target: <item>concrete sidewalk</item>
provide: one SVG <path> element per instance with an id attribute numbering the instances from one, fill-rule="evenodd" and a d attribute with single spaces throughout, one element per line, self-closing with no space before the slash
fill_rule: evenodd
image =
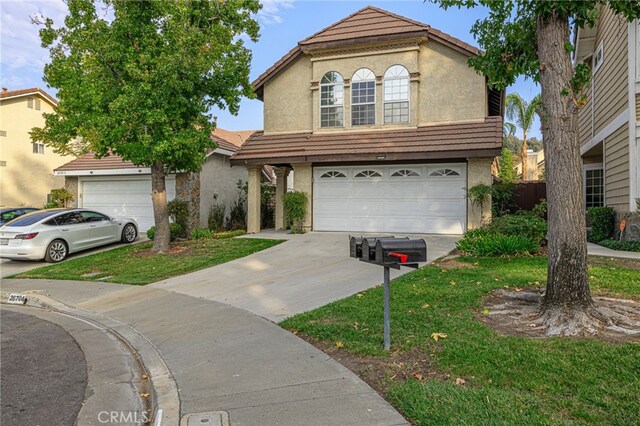
<path id="1" fill-rule="evenodd" d="M 322 232 L 312 232 L 301 235 L 291 235 L 284 232 L 268 231 L 246 237 L 253 238 L 288 239 L 284 243 L 239 259 L 195 272 L 154 283 L 151 287 L 169 290 L 188 295 L 229 304 L 249 311 L 276 322 L 295 314 L 311 310 L 370 288 L 382 282 L 383 272 L 381 267 L 365 263 L 349 257 L 348 233 Z M 445 255 L 455 248 L 455 243 L 461 236 L 431 235 L 420 234 L 412 237 L 425 239 L 427 243 L 427 262 Z M 408 267 L 398 271 L 392 269 L 392 278 L 411 271 Z"/>
<path id="2" fill-rule="evenodd" d="M 157 352 L 170 371 L 169 379 L 174 380 L 179 397 L 179 413 L 171 413 L 171 406 L 176 407 L 177 401 L 156 408 L 167 410 L 162 425 L 177 425 L 177 418 L 194 413 L 221 411 L 228 413 L 231 424 L 258 425 L 394 425 L 407 424 L 403 417 L 365 383 L 347 369 L 319 350 L 269 321 L 232 306 L 156 288 L 131 286 L 103 283 L 36 280 L 3 280 L 3 291 L 25 293 L 32 291 L 65 304 L 66 309 L 80 315 L 90 315 L 93 321 L 115 328 L 120 335 L 143 336 L 144 340 L 128 341 L 140 354 L 144 363 L 149 347 Z M 162 394 L 165 390 L 171 385 L 155 390 Z M 151 381 L 156 385 L 152 372 Z"/>
<path id="3" fill-rule="evenodd" d="M 640 253 L 636 252 L 622 251 L 614 250 L 592 243 L 587 243 L 588 250 L 588 254 L 590 255 L 615 258 L 636 260 L 640 260 Z"/>

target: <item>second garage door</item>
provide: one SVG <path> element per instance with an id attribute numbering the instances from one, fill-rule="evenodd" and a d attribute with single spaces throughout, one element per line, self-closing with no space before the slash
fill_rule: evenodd
<path id="1" fill-rule="evenodd" d="M 81 207 L 93 209 L 111 216 L 133 217 L 138 223 L 140 232 L 144 232 L 154 225 L 153 209 L 151 199 L 151 181 L 149 176 L 132 179 L 106 178 L 87 178 L 81 181 Z M 175 196 L 175 177 L 166 177 L 167 201 L 172 200 Z"/>
<path id="2" fill-rule="evenodd" d="M 431 164 L 382 166 L 314 167 L 313 201 L 313 229 L 319 231 L 390 232 L 415 233 L 462 234 L 466 227 L 466 163 L 455 164 Z"/>

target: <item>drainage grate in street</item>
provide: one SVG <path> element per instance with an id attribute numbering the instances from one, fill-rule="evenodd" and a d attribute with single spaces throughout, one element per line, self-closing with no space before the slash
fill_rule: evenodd
<path id="1" fill-rule="evenodd" d="M 185 415 L 181 420 L 180 426 L 229 426 L 229 417 L 227 412 L 223 411 L 214 411 L 212 412 L 193 413 Z"/>

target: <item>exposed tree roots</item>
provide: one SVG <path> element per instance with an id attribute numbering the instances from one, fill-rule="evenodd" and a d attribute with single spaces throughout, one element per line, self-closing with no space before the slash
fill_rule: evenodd
<path id="1" fill-rule="evenodd" d="M 500 332 L 509 335 L 522 335 L 540 338 L 554 336 L 583 337 L 595 337 L 603 340 L 620 342 L 633 341 L 640 341 L 640 303 L 632 300 L 618 299 L 606 297 L 593 297 L 594 305 L 586 309 L 572 308 L 553 308 L 541 309 L 542 291 L 538 289 L 527 289 L 520 291 L 507 291 L 502 289 L 494 292 L 486 299 L 481 320 Z"/>

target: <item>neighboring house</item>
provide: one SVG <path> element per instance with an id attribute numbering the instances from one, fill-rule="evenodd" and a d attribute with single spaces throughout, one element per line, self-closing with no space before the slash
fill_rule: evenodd
<path id="1" fill-rule="evenodd" d="M 40 208 L 47 203 L 50 190 L 64 186 L 64 179 L 53 175 L 53 169 L 69 161 L 70 157 L 56 154 L 53 149 L 40 143 L 32 143 L 29 133 L 34 127 L 43 127 L 45 123 L 43 113 L 53 113 L 57 105 L 57 100 L 40 88 L 8 90 L 4 87 L 0 93 L 0 207 L 8 207 L 27 206 Z"/>
<path id="2" fill-rule="evenodd" d="M 74 194 L 78 207 L 91 208 L 110 215 L 134 217 L 143 232 L 155 224 L 151 199 L 151 182 L 150 169 L 136 166 L 114 155 L 98 159 L 92 154 L 87 154 L 55 169 L 55 175 L 64 176 L 66 188 Z M 200 174 L 184 173 L 173 174 L 166 177 L 167 197 L 168 201 L 177 197 L 191 203 L 195 203 L 194 211 L 199 213 L 194 220 L 199 226 L 206 226 L 210 208 L 215 204 L 226 205 L 228 215 L 230 206 L 238 197 L 237 180 L 247 181 L 247 169 L 241 166 L 231 167 L 229 159 L 253 131 L 245 131 L 235 132 L 217 128 L 212 135 L 212 139 L 218 144 L 217 148 L 208 152 Z"/>
<path id="3" fill-rule="evenodd" d="M 608 205 L 615 208 L 620 217 L 636 209 L 635 198 L 640 197 L 640 182 L 639 178 L 640 158 L 639 154 L 640 120 L 640 33 L 639 22 L 628 23 L 613 14 L 607 7 L 603 7 L 597 24 L 592 28 L 577 28 L 576 35 L 575 62 L 590 64 L 592 74 L 591 85 L 587 93 L 587 102 L 579 111 L 579 133 L 583 163 L 583 177 L 586 208 Z"/>
<path id="4" fill-rule="evenodd" d="M 519 179 L 529 181 L 542 180 L 544 177 L 544 171 L 545 163 L 544 150 L 536 151 L 529 149 L 527 152 L 527 176 L 525 177 L 522 176 L 522 162 L 518 162 L 518 164 L 514 168 Z"/>
<path id="5" fill-rule="evenodd" d="M 258 98 L 264 102 L 264 131 L 255 133 L 232 158 L 232 163 L 249 167 L 248 232 L 260 231 L 260 169 L 266 164 L 276 167 L 276 229 L 285 227 L 282 200 L 290 170 L 295 172 L 294 189 L 308 194 L 310 202 L 304 228 L 319 231 L 387 232 L 460 234 L 477 226 L 490 215 L 489 202 L 483 209 L 472 207 L 467 199 L 467 188 L 480 184 L 492 185 L 491 165 L 495 156 L 501 153 L 503 93 L 488 89 L 485 78 L 468 66 L 468 57 L 480 54 L 478 49 L 427 25 L 374 7 L 369 6 L 303 40 L 252 83 Z"/>

